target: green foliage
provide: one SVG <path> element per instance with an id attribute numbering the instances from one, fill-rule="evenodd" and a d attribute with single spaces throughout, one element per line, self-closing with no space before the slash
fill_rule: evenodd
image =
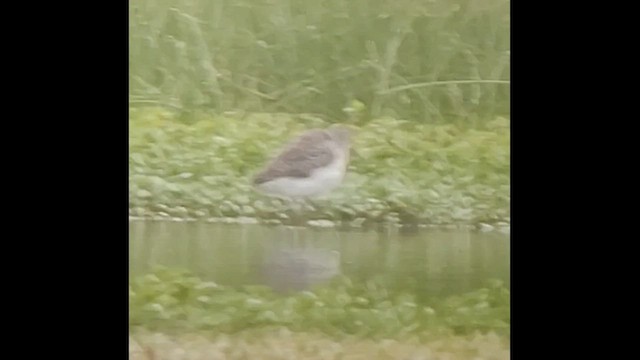
<path id="1" fill-rule="evenodd" d="M 378 118 L 356 128 L 353 147 L 355 151 L 345 183 L 330 195 L 330 199 L 313 201 L 304 213 L 308 219 L 340 221 L 357 226 L 385 222 L 436 224 L 463 223 L 467 224 L 509 222 L 510 182 L 509 120 L 499 117 L 476 128 L 454 124 L 437 125 L 411 122 L 389 118 Z M 231 114 L 216 116 L 195 112 L 191 124 L 181 123 L 171 111 L 146 108 L 130 110 L 130 164 L 130 214 L 142 217 L 219 218 L 223 217 L 254 218 L 270 223 L 288 222 L 293 215 L 287 204 L 264 196 L 254 191 L 251 186 L 251 176 L 291 137 L 308 128 L 328 126 L 326 122 L 314 117 L 282 114 Z"/>
<path id="2" fill-rule="evenodd" d="M 188 112 L 196 108 L 214 109 L 219 112 L 240 109 L 252 112 L 314 113 L 331 119 L 392 117 L 431 122 L 454 118 L 475 120 L 509 114 L 510 42 L 510 2 L 506 0 L 436 0 L 432 1 L 332 0 L 300 1 L 278 0 L 236 0 L 232 1 L 158 0 L 151 2 L 131 1 L 129 7 L 130 79 L 131 103 L 135 105 L 160 104 Z M 364 105 L 357 114 L 352 113 L 354 101 Z"/>
<path id="3" fill-rule="evenodd" d="M 505 335 L 509 335 L 510 313 L 510 292 L 499 282 L 489 283 L 487 287 L 465 294 L 442 299 L 420 300 L 411 294 L 391 291 L 378 281 L 372 280 L 358 284 L 345 277 L 338 278 L 328 285 L 313 290 L 286 295 L 275 294 L 269 288 L 258 286 L 247 286 L 237 289 L 203 281 L 188 273 L 173 269 L 159 268 L 154 272 L 132 280 L 129 292 L 130 326 L 163 331 L 174 331 L 197 330 L 230 333 L 252 328 L 285 327 L 293 331 L 319 331 L 332 336 L 351 335 L 367 338 L 400 338 L 411 334 L 416 335 L 439 332 L 444 333 L 469 334 L 476 332 L 494 332 Z"/>

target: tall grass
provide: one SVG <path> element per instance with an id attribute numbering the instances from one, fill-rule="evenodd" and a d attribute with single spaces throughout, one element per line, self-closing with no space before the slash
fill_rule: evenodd
<path id="1" fill-rule="evenodd" d="M 384 116 L 430 122 L 455 119 L 471 121 L 509 113 L 510 30 L 509 0 L 316 0 L 312 1 L 276 0 L 156 0 L 152 1 L 130 1 L 130 101 L 132 105 L 157 104 L 187 111 L 204 107 L 219 112 L 231 110 L 259 112 L 313 113 L 330 120 L 363 119 Z"/>

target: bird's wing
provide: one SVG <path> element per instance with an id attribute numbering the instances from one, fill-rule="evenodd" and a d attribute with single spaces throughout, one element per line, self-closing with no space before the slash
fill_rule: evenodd
<path id="1" fill-rule="evenodd" d="M 300 137 L 286 148 L 267 168 L 257 175 L 254 181 L 257 185 L 274 179 L 278 177 L 294 177 L 301 178 L 308 177 L 315 168 L 327 166 L 333 159 L 333 153 L 327 144 L 330 139 L 327 134 L 322 131 L 312 131 Z"/>

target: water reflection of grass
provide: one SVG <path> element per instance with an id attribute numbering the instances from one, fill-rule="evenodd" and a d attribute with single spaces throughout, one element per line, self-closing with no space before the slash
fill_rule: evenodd
<path id="1" fill-rule="evenodd" d="M 356 226 L 386 222 L 437 224 L 468 223 L 509 223 L 510 185 L 509 119 L 497 118 L 474 128 L 458 125 L 438 125 L 380 118 L 358 126 L 353 145 L 358 154 L 354 156 L 344 185 L 332 194 L 330 201 L 317 201 L 304 213 L 311 219 L 339 221 Z M 184 218 L 231 218 L 272 223 L 288 222 L 289 210 L 286 203 L 261 196 L 252 190 L 249 178 L 286 139 L 304 129 L 329 125 L 317 118 L 262 114 L 222 116 L 198 115 L 188 124 L 178 121 L 170 112 L 154 109 L 132 109 L 130 115 L 130 214 L 137 217 Z"/>
<path id="2" fill-rule="evenodd" d="M 132 280 L 130 284 L 130 328 L 135 332 L 144 329 L 152 331 L 178 333 L 203 331 L 212 334 L 233 334 L 252 329 L 286 328 L 294 332 L 318 332 L 335 339 L 350 337 L 362 339 L 430 339 L 433 335 L 446 336 L 496 333 L 504 337 L 509 337 L 510 315 L 510 292 L 499 281 L 489 282 L 486 287 L 460 295 L 434 299 L 418 299 L 408 291 L 391 291 L 373 280 L 356 284 L 345 278 L 338 278 L 330 284 L 316 289 L 284 296 L 276 294 L 267 288 L 258 286 L 246 286 L 238 289 L 205 282 L 185 272 L 167 269 L 159 269 L 153 273 Z"/>

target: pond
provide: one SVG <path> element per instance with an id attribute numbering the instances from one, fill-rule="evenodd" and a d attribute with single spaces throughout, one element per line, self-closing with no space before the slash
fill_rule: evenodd
<path id="1" fill-rule="evenodd" d="M 383 231 L 363 230 L 338 230 L 331 228 L 293 228 L 258 225 L 244 225 L 197 222 L 130 221 L 130 233 L 129 258 L 130 276 L 134 277 L 150 271 L 156 265 L 186 269 L 205 280 L 232 286 L 260 284 L 269 286 L 278 291 L 291 291 L 307 289 L 324 282 L 339 274 L 345 275 L 354 281 L 365 281 L 372 278 L 383 279 L 389 288 L 412 292 L 418 297 L 445 296 L 473 290 L 485 285 L 488 279 L 502 280 L 506 286 L 510 287 L 510 240 L 508 234 L 497 232 L 479 232 L 466 230 L 404 229 L 391 227 Z"/>

